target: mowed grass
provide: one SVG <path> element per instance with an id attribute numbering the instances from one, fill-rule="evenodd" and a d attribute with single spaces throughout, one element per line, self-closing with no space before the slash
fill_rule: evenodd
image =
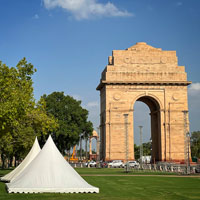
<path id="1" fill-rule="evenodd" d="M 189 177 L 179 177 L 157 176 L 106 176 L 107 171 L 105 170 L 104 176 L 86 176 L 83 177 L 87 182 L 95 186 L 100 188 L 100 194 L 52 194 L 48 193 L 44 194 L 8 194 L 5 188 L 5 184 L 0 181 L 0 200 L 21 200 L 25 199 L 36 200 L 66 200 L 70 199 L 77 200 L 97 200 L 115 200 L 148 199 L 196 199 L 200 199 L 200 178 L 198 177 L 193 178 Z M 83 174 L 89 174 L 90 171 L 93 172 L 100 169 L 84 169 L 88 172 Z M 0 174 L 3 175 L 6 171 L 0 170 Z M 77 171 L 84 170 L 82 169 L 78 169 Z"/>

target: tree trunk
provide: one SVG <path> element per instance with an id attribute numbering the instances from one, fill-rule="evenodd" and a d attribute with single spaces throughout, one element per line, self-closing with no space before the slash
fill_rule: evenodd
<path id="1" fill-rule="evenodd" d="M 9 167 L 13 167 L 13 156 L 11 156 L 9 160 Z"/>
<path id="2" fill-rule="evenodd" d="M 19 158 L 16 154 L 15 156 L 15 166 L 16 168 L 19 164 Z"/>
<path id="3" fill-rule="evenodd" d="M 2 165 L 2 169 L 5 169 L 5 163 L 6 159 L 4 155 L 2 153 L 1 155 Z"/>
<path id="4" fill-rule="evenodd" d="M 80 159 L 82 162 L 82 138 L 80 138 Z"/>
<path id="5" fill-rule="evenodd" d="M 68 163 L 70 160 L 70 150 L 67 150 L 68 156 Z"/>
<path id="6" fill-rule="evenodd" d="M 17 160 L 15 155 L 15 165 L 14 163 L 15 167 L 17 167 Z"/>

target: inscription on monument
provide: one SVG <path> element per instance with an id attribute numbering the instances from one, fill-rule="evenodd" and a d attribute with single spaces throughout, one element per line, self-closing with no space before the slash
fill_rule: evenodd
<path id="1" fill-rule="evenodd" d="M 156 64 L 163 63 L 163 64 L 166 63 L 175 62 L 175 60 L 171 60 L 170 58 L 166 57 L 156 57 L 152 58 L 154 57 L 142 56 L 144 57 L 128 57 L 124 58 L 124 62 L 128 64 L 154 64 L 158 63 Z"/>

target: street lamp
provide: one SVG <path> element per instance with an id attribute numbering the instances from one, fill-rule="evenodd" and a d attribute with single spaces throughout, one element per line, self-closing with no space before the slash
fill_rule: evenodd
<path id="1" fill-rule="evenodd" d="M 80 156 L 79 154 L 80 158 L 81 163 L 82 161 L 82 139 L 84 135 L 85 134 L 81 134 L 80 137 Z"/>
<path id="2" fill-rule="evenodd" d="M 189 152 L 190 146 L 190 134 L 188 130 L 188 121 L 187 119 L 188 111 L 186 110 L 183 111 L 184 117 L 184 141 L 185 139 L 184 144 L 184 153 L 186 168 L 186 173 L 189 174 L 190 174 L 190 155 L 189 157 L 190 151 Z"/>
<path id="3" fill-rule="evenodd" d="M 143 161 L 142 162 L 143 158 L 142 160 L 143 156 L 143 139 L 142 130 L 143 126 L 139 126 L 140 132 L 140 168 L 142 168 L 142 163 Z"/>
<path id="4" fill-rule="evenodd" d="M 97 142 L 96 148 L 97 154 L 97 167 L 100 168 L 100 125 L 99 127 L 98 125 L 97 130 L 98 135 L 96 141 L 97 139 L 96 143 Z"/>
<path id="5" fill-rule="evenodd" d="M 129 152 L 129 148 L 128 143 L 129 145 L 128 141 L 129 143 L 128 138 L 128 114 L 124 114 L 124 122 L 125 128 L 124 126 L 125 134 L 125 157 L 126 163 L 125 170 L 127 174 L 130 170 L 129 167 L 128 159 L 129 157 L 128 158 L 129 154 L 128 156 Z"/>
<path id="6" fill-rule="evenodd" d="M 188 131 L 186 135 L 187 137 L 187 143 L 188 151 L 187 152 L 188 156 L 187 154 L 188 157 L 187 162 L 188 160 L 187 165 L 187 174 L 190 174 L 190 134 Z"/>

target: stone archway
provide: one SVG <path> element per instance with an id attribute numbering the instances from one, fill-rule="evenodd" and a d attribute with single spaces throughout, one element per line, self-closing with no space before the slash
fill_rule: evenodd
<path id="1" fill-rule="evenodd" d="M 152 161 L 160 161 L 161 159 L 161 120 L 160 118 L 161 114 L 160 109 L 160 105 L 158 101 L 154 98 L 150 96 L 141 96 L 135 101 L 139 101 L 144 103 L 149 107 L 150 113 L 151 132 L 152 146 Z M 134 112 L 133 114 L 133 119 L 134 117 Z M 134 135 L 133 136 L 134 138 Z"/>
<path id="2" fill-rule="evenodd" d="M 100 112 L 100 159 L 108 160 L 112 160 L 116 159 L 125 160 L 126 155 L 125 140 L 125 127 L 124 114 L 128 114 L 128 160 L 134 160 L 134 153 L 133 112 L 133 106 L 136 101 L 141 101 L 145 103 L 149 106 L 151 113 L 151 130 L 154 142 L 153 154 L 156 161 L 180 161 L 184 160 L 185 154 L 184 149 L 185 135 L 183 111 L 188 111 L 187 87 L 191 82 L 187 81 L 187 75 L 184 66 L 178 66 L 176 51 L 164 51 L 159 48 L 155 48 L 143 42 L 141 42 L 125 50 L 113 50 L 112 56 L 109 57 L 108 64 L 102 73 L 100 83 L 97 88 L 100 92 L 101 107 Z M 189 121 L 187 117 L 186 126 L 189 131 Z"/>
<path id="3" fill-rule="evenodd" d="M 94 130 L 93 130 L 92 134 L 89 138 L 89 160 L 98 160 L 99 152 L 99 144 L 98 143 L 99 137 L 98 133 Z M 92 140 L 93 138 L 96 139 L 96 154 L 93 154 L 92 151 Z"/>

